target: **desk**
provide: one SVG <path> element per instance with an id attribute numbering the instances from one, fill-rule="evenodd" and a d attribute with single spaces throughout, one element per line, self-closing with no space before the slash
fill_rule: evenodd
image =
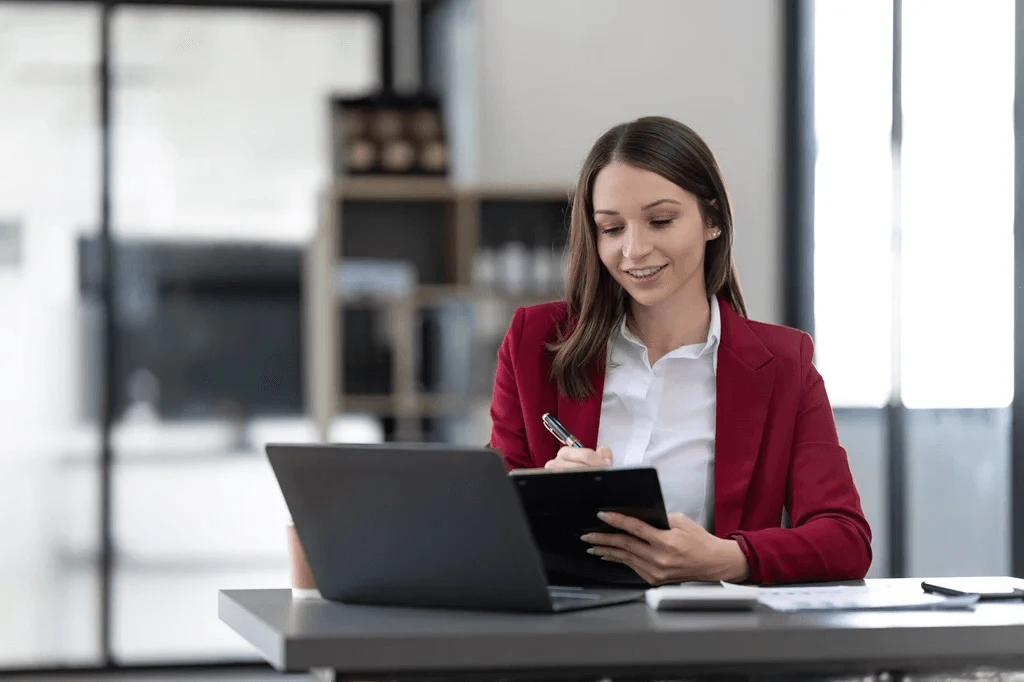
<path id="1" fill-rule="evenodd" d="M 825 613 L 820 614 L 656 612 L 639 603 L 552 615 L 507 614 L 342 605 L 321 600 L 293 600 L 289 590 L 226 590 L 219 593 L 219 618 L 256 648 L 269 663 L 280 671 L 335 670 L 339 679 L 385 680 L 401 678 L 470 677 L 478 679 L 644 677 L 651 679 L 678 679 L 684 675 L 715 673 L 834 673 L 958 669 L 986 666 L 1024 669 L 1024 603 L 983 604 L 973 611 Z M 920 579 L 867 582 L 919 591 Z"/>

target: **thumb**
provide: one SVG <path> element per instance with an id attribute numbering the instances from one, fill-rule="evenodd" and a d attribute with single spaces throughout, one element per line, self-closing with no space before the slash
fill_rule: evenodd
<path id="1" fill-rule="evenodd" d="M 680 529 L 692 526 L 694 523 L 689 517 L 682 513 L 676 512 L 668 514 L 668 518 L 669 528 L 674 529 Z"/>
<path id="2" fill-rule="evenodd" d="M 606 446 L 599 446 L 596 451 L 599 456 L 610 466 L 613 462 L 613 454 L 610 448 Z"/>

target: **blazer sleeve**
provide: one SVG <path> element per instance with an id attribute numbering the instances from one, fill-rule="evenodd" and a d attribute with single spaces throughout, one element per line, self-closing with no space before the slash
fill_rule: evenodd
<path id="1" fill-rule="evenodd" d="M 509 328 L 499 348 L 490 413 L 492 426 L 489 447 L 501 455 L 508 470 L 531 467 L 532 463 L 527 438 L 522 407 L 519 394 L 516 373 L 516 360 L 523 332 L 525 313 L 520 307 L 514 314 Z"/>
<path id="2" fill-rule="evenodd" d="M 805 333 L 801 342 L 800 366 L 803 373 L 802 394 L 796 418 L 787 486 L 786 501 L 791 527 L 738 532 L 731 535 L 740 545 L 748 561 L 751 583 L 770 584 L 861 579 L 867 574 L 872 558 L 870 527 L 864 515 L 845 451 L 840 445 L 833 414 L 821 376 L 813 365 L 813 342 Z"/>

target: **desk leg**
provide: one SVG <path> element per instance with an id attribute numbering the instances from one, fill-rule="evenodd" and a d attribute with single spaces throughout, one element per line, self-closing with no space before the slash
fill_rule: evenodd
<path id="1" fill-rule="evenodd" d="M 312 668 L 310 671 L 310 682 L 335 682 L 336 678 L 335 672 L 333 668 Z"/>

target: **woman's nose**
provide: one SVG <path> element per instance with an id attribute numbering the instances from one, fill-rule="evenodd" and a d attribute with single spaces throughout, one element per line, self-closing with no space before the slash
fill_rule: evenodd
<path id="1" fill-rule="evenodd" d="M 652 249 L 651 244 L 643 230 L 635 228 L 627 228 L 623 242 L 622 253 L 626 259 L 635 261 L 640 260 L 648 254 Z"/>

